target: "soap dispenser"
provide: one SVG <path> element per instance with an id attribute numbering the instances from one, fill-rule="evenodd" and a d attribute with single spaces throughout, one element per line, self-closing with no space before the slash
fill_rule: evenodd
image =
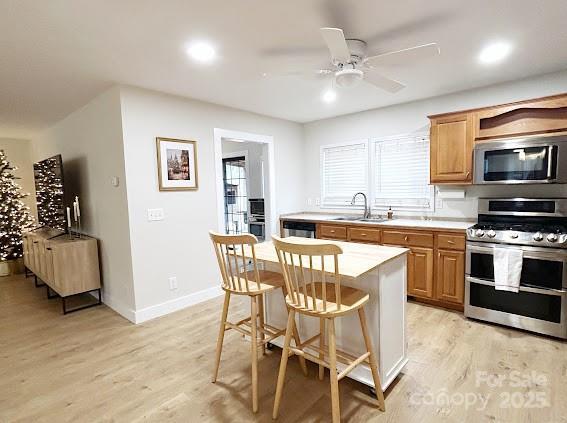
<path id="1" fill-rule="evenodd" d="M 391 206 L 390 206 L 387 212 L 387 218 L 388 220 L 392 220 L 393 218 L 393 212 L 391 208 Z"/>

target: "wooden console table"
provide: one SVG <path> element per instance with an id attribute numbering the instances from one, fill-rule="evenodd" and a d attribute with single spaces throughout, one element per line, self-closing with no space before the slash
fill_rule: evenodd
<path id="1" fill-rule="evenodd" d="M 36 286 L 47 286 L 47 298 L 61 297 L 63 314 L 80 310 L 101 304 L 101 292 L 100 273 L 98 255 L 98 243 L 96 239 L 85 236 L 78 238 L 71 238 L 67 235 L 59 235 L 49 229 L 41 228 L 37 230 L 23 234 L 23 245 L 24 263 L 27 277 L 29 271 L 34 275 Z M 68 309 L 66 300 L 70 297 L 89 292 L 98 292 L 98 301 L 93 303 Z M 55 292 L 58 295 L 51 295 L 51 291 Z M 44 283 L 38 285 L 38 279 Z"/>

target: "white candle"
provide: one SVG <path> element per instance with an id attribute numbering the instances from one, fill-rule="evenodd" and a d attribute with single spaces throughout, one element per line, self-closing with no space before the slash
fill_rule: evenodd
<path id="1" fill-rule="evenodd" d="M 66 208 L 67 216 L 67 224 L 70 229 L 71 227 L 71 219 L 70 208 L 68 207 Z"/>
<path id="2" fill-rule="evenodd" d="M 79 217 L 81 216 L 80 212 L 79 197 L 77 196 L 76 195 L 75 199 L 77 211 L 77 216 Z"/>
<path id="3" fill-rule="evenodd" d="M 77 204 L 76 202 L 73 202 L 73 205 L 74 219 L 76 223 L 78 219 Z"/>

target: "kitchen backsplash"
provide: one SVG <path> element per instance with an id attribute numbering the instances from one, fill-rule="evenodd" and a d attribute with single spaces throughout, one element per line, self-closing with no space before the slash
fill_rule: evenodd
<path id="1" fill-rule="evenodd" d="M 490 185 L 447 188 L 443 187 L 436 187 L 435 211 L 431 212 L 423 212 L 395 211 L 395 216 L 425 216 L 439 218 L 443 217 L 472 219 L 477 217 L 477 203 L 478 198 L 490 197 L 525 197 L 529 198 L 538 197 L 567 197 L 567 185 L 548 184 L 550 185 L 541 184 L 543 185 Z M 316 198 L 310 198 L 311 206 L 307 198 L 305 211 L 337 213 L 343 213 L 358 212 L 360 208 L 351 207 L 339 208 L 335 209 L 329 208 L 322 208 L 316 205 Z M 464 198 L 443 198 L 443 191 L 456 191 L 454 190 L 464 191 Z M 386 214 L 386 211 L 374 211 L 373 214 Z M 440 196 L 439 191 L 442 192 Z"/>

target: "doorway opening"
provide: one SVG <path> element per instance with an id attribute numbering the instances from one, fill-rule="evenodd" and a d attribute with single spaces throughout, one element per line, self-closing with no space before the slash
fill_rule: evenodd
<path id="1" fill-rule="evenodd" d="M 273 139 L 269 136 L 219 129 L 215 129 L 215 161 L 217 173 L 217 187 L 218 225 L 219 232 L 229 234 L 252 233 L 261 241 L 270 238 L 270 234 L 276 230 L 276 222 L 275 199 Z"/>

